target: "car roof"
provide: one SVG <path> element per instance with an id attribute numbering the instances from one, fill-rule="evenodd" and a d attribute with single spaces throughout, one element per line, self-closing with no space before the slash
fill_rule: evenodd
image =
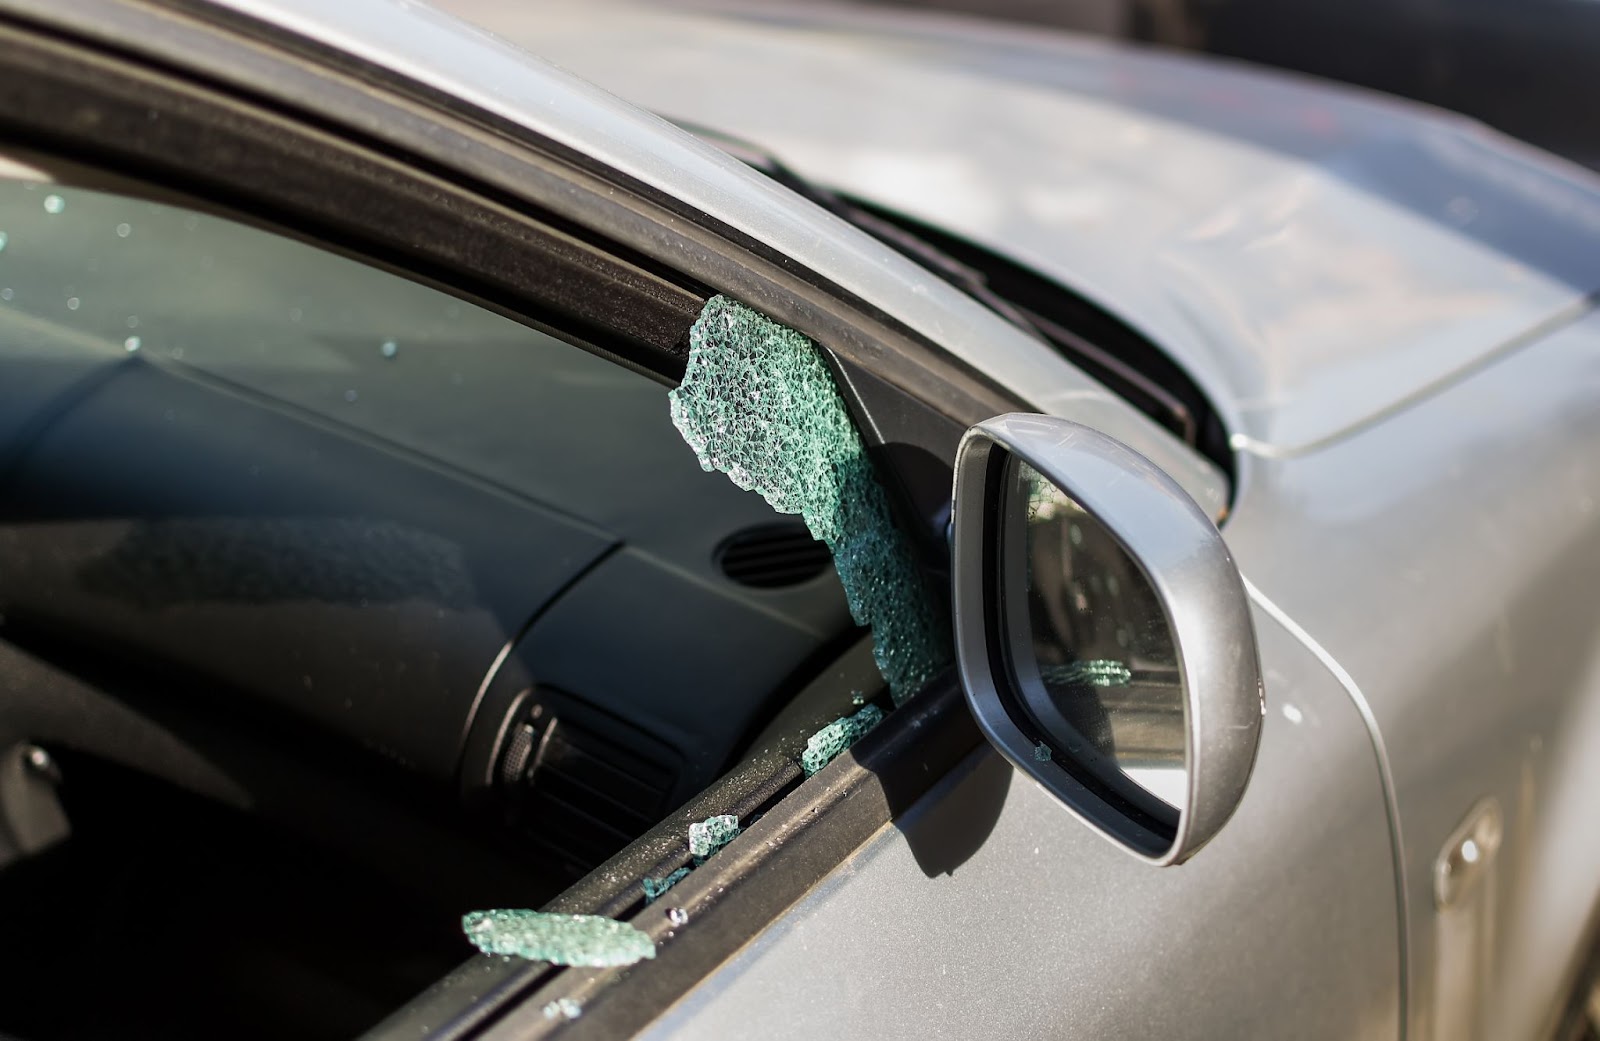
<path id="1" fill-rule="evenodd" d="M 335 5 L 313 0 L 214 0 L 216 5 L 246 14 L 382 67 L 583 154 L 638 181 L 681 200 L 836 281 L 1007 385 L 1010 359 L 1027 366 L 1043 353 L 1038 344 L 925 270 L 697 138 L 582 79 L 428 5 L 400 0 L 343 0 Z M 1090 391 L 1098 386 L 1081 376 L 1073 392 Z"/>
<path id="2" fill-rule="evenodd" d="M 1009 28 L 950 16 L 763 2 L 705 10 L 552 0 L 531 7 L 498 0 L 439 0 L 450 8 L 656 111 L 751 140 L 814 181 L 967 238 L 1067 285 L 1146 334 L 1196 376 L 1245 447 L 1276 455 L 1325 443 L 1584 311 L 1600 282 L 1600 179 L 1457 116 L 1382 95 L 1217 60 L 1174 55 L 1038 29 Z"/>

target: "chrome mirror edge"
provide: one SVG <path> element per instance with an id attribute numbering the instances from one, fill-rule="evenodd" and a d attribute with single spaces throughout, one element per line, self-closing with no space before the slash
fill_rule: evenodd
<path id="1" fill-rule="evenodd" d="M 963 689 L 981 730 L 1002 755 L 1045 786 L 1074 813 L 1135 856 L 1156 865 L 1178 864 L 1202 848 L 1232 816 L 1247 786 L 1257 752 L 1264 708 L 1260 667 L 1247 591 L 1229 550 L 1209 517 L 1176 481 L 1136 451 L 1095 430 L 1058 417 L 1013 413 L 977 424 L 963 438 L 956 461 L 952 543 L 956 642 Z M 1150 581 L 1166 615 L 1177 650 L 1185 700 L 1187 797 L 1168 848 L 1160 849 L 1153 833 L 1109 806 L 1060 768 L 1051 770 L 1031 761 L 1027 740 L 1006 711 L 997 671 L 991 546 L 997 462 L 1014 455 L 1067 492 L 1117 540 Z"/>

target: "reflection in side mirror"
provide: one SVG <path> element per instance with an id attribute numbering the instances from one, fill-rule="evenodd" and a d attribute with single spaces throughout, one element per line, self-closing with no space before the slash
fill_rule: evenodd
<path id="1" fill-rule="evenodd" d="M 1160 602 L 1148 580 L 1108 530 L 1076 500 L 1013 454 L 1001 482 L 997 534 L 1010 554 L 1002 563 L 999 607 L 1007 630 L 1015 635 L 1003 649 L 1009 654 L 1009 679 L 1032 717 L 1066 748 L 1042 734 L 1036 755 L 1062 753 L 1136 810 L 1172 831 L 1186 796 L 1184 697 L 1173 638 Z"/>
<path id="2" fill-rule="evenodd" d="M 1086 427 L 1053 417 L 1015 414 L 970 429 L 957 457 L 954 517 L 956 628 L 961 671 L 968 701 L 991 744 L 1081 817 L 1154 864 L 1178 863 L 1196 851 L 1227 821 L 1242 795 L 1256 754 L 1262 715 L 1260 672 L 1245 590 L 1221 536 L 1201 509 L 1167 475 L 1129 448 Z"/>

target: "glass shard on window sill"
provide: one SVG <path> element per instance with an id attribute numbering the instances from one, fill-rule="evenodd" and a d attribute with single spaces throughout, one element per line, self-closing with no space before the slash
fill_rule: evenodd
<path id="1" fill-rule="evenodd" d="M 641 882 L 646 904 L 651 903 L 669 890 L 690 873 L 690 868 L 682 867 L 661 878 L 645 877 Z"/>
<path id="2" fill-rule="evenodd" d="M 703 822 L 692 823 L 689 828 L 689 850 L 698 865 L 725 846 L 741 833 L 738 817 L 730 814 L 712 816 Z"/>
<path id="3" fill-rule="evenodd" d="M 801 757 L 801 765 L 807 777 L 814 775 L 876 725 L 883 719 L 883 712 L 877 706 L 868 704 L 851 716 L 839 718 L 812 735 Z"/>
<path id="4" fill-rule="evenodd" d="M 499 909 L 471 912 L 463 916 L 462 927 L 467 939 L 486 954 L 510 956 L 568 966 L 601 967 L 624 966 L 655 957 L 655 942 L 644 932 L 629 924 L 598 916 L 554 914 L 518 909 Z"/>

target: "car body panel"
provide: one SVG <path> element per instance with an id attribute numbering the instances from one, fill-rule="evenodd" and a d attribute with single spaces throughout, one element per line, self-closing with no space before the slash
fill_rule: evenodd
<path id="1" fill-rule="evenodd" d="M 521 6 L 497 0 L 445 0 L 445 6 L 654 111 L 749 139 L 811 179 L 955 233 L 1059 280 L 1142 331 L 1181 362 L 1214 397 L 1242 444 L 1282 454 L 1325 441 L 1483 359 L 1528 330 L 1571 319 L 1600 285 L 1600 179 L 1458 117 L 1376 95 L 1214 61 L 1199 61 L 1041 31 L 1010 30 L 957 19 L 862 14 L 838 9 L 723 11 L 714 16 L 624 7 L 599 15 L 590 3 Z"/>
<path id="2" fill-rule="evenodd" d="M 657 1022 L 646 1035 L 654 1039 L 715 1037 L 1040 1038 L 1260 1037 L 1393 1038 L 1399 1036 L 1399 972 L 1391 851 L 1381 788 L 1364 725 L 1335 678 L 1283 628 L 1257 610 L 1268 706 L 1257 768 L 1236 816 L 1205 849 L 1179 868 L 1156 869 L 1141 865 L 1080 822 L 1036 784 L 984 749 L 841 867 L 796 907 Z"/>
<path id="3" fill-rule="evenodd" d="M 628 17 L 545 19 L 522 42 L 643 104 L 756 141 L 811 178 L 962 234 L 1052 275 L 1144 330 L 1199 376 L 1235 425 L 1235 444 L 1269 460 L 1245 464 L 1228 538 L 1245 572 L 1350 678 L 1354 700 L 1391 754 L 1409 921 L 1410 1036 L 1539 1036 L 1559 1007 L 1595 915 L 1600 846 L 1569 825 L 1596 779 L 1582 749 L 1596 733 L 1593 668 L 1596 477 L 1592 294 L 1600 283 L 1600 198 L 1594 177 L 1468 122 L 1370 95 L 1116 47 L 976 28 L 964 35 L 914 20 L 837 17 L 674 19 Z M 1462 916 L 1436 907 L 1433 869 L 1446 841 L 1485 795 L 1506 814 L 1506 835 L 1487 899 L 1471 911 L 1474 943 L 1501 943 L 1499 956 L 1456 958 Z M 490 10 L 482 0 L 453 0 L 463 14 Z M 489 24 L 527 25 L 498 7 Z"/>
<path id="4" fill-rule="evenodd" d="M 1412 1038 L 1458 1036 L 1442 1025 L 1465 992 L 1486 1038 L 1539 1036 L 1571 985 L 1574 961 L 1591 941 L 1600 871 L 1600 836 L 1589 824 L 1594 791 L 1600 790 L 1600 658 L 1596 651 L 1600 622 L 1600 465 L 1594 447 L 1600 443 L 1600 321 L 1592 316 L 1535 344 L 1441 395 L 1341 443 L 1293 460 L 1255 462 L 1227 534 L 1241 567 L 1261 591 L 1312 633 L 1357 685 L 1388 748 L 1403 832 L 1413 987 Z M 1436 906 L 1434 861 L 1475 804 L 1487 796 L 1499 802 L 1505 837 L 1491 871 L 1493 902 L 1479 911 L 1496 940 L 1482 966 L 1460 967 L 1447 934 L 1453 916 Z"/>

